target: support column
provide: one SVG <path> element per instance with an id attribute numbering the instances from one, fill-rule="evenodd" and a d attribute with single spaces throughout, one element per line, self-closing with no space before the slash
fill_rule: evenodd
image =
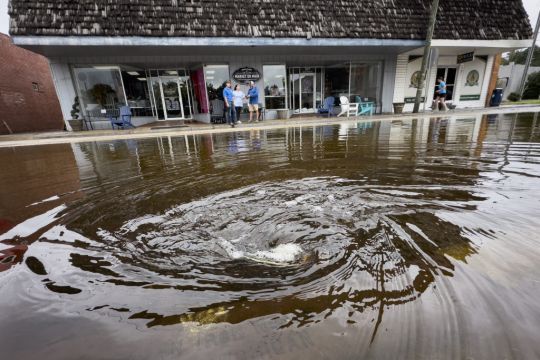
<path id="1" fill-rule="evenodd" d="M 55 62 L 51 59 L 50 64 L 51 72 L 58 99 L 60 104 L 65 125 L 68 130 L 72 131 L 71 127 L 68 121 L 72 119 L 71 112 L 75 97 L 77 96 L 74 87 L 68 63 Z"/>
<path id="2" fill-rule="evenodd" d="M 494 56 L 494 58 L 493 65 L 491 70 L 490 79 L 489 85 L 487 91 L 485 105 L 487 107 L 489 107 L 491 99 L 491 95 L 496 87 L 499 72 L 501 63 L 501 58 L 502 58 L 501 54 L 498 54 Z"/>

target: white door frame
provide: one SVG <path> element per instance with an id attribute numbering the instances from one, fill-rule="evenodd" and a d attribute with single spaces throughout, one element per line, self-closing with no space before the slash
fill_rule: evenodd
<path id="1" fill-rule="evenodd" d="M 291 81 L 292 107 L 295 114 L 310 113 L 316 112 L 317 79 L 316 76 L 318 75 L 314 72 L 301 72 L 297 73 L 290 74 Z M 313 81 L 313 92 L 312 90 L 313 101 L 312 108 L 308 109 L 307 111 L 303 111 L 302 104 L 302 96 L 303 92 L 302 85 L 302 80 L 306 77 L 312 77 Z M 296 88 L 295 83 L 294 82 L 298 79 L 298 104 L 296 104 L 294 97 Z M 297 107 L 297 109 L 294 108 Z"/>
<path id="2" fill-rule="evenodd" d="M 164 121 L 173 120 L 185 120 L 183 102 L 179 80 L 179 76 L 159 76 L 159 81 L 161 93 L 162 101 L 164 112 L 164 117 L 165 117 Z M 181 117 L 169 117 L 165 101 L 165 96 L 163 88 L 163 81 L 164 79 L 175 82 L 177 87 L 179 102 L 180 103 Z"/>
<path id="3" fill-rule="evenodd" d="M 313 81 L 312 84 L 313 86 L 311 96 L 312 94 L 313 102 L 313 107 L 310 109 L 308 109 L 307 113 L 314 112 L 316 108 L 316 74 L 314 73 L 300 73 L 299 76 L 300 98 L 299 96 L 300 102 L 300 107 L 302 103 L 302 93 L 303 95 L 302 82 L 303 78 L 307 77 L 311 77 Z M 300 108 L 300 112 L 302 112 L 302 108 Z"/>

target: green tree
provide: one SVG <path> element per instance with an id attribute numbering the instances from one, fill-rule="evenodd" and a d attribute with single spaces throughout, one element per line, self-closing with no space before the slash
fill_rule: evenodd
<path id="1" fill-rule="evenodd" d="M 510 52 L 507 59 L 503 59 L 502 64 L 506 65 L 512 62 L 519 64 L 524 65 L 528 56 L 530 49 L 526 49 L 522 50 L 517 50 Z M 535 45 L 535 48 L 532 61 L 531 66 L 540 66 L 540 47 Z"/>
<path id="2" fill-rule="evenodd" d="M 540 72 L 536 72 L 529 75 L 527 81 L 523 95 L 523 99 L 538 99 L 540 96 Z"/>

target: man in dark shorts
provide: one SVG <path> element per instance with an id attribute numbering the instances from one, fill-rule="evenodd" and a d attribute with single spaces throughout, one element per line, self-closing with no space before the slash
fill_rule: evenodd
<path id="1" fill-rule="evenodd" d="M 448 108 L 445 101 L 446 100 L 447 92 L 446 84 L 443 79 L 444 78 L 440 77 L 437 80 L 437 91 L 436 89 L 437 98 L 436 96 L 434 111 L 438 111 L 439 109 L 439 103 L 442 103 L 442 107 L 444 111 L 448 111 Z"/>

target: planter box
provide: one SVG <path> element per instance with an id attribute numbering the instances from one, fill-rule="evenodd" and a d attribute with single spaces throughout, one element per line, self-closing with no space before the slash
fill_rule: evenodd
<path id="1" fill-rule="evenodd" d="M 404 109 L 405 103 L 393 103 L 394 110 L 394 114 L 402 114 Z"/>
<path id="2" fill-rule="evenodd" d="M 73 131 L 82 131 L 83 129 L 83 120 L 81 119 L 71 119 L 73 120 L 68 120 L 68 122 L 71 127 Z"/>
<path id="3" fill-rule="evenodd" d="M 290 117 L 289 109 L 277 109 L 277 118 L 280 119 L 289 119 Z"/>

